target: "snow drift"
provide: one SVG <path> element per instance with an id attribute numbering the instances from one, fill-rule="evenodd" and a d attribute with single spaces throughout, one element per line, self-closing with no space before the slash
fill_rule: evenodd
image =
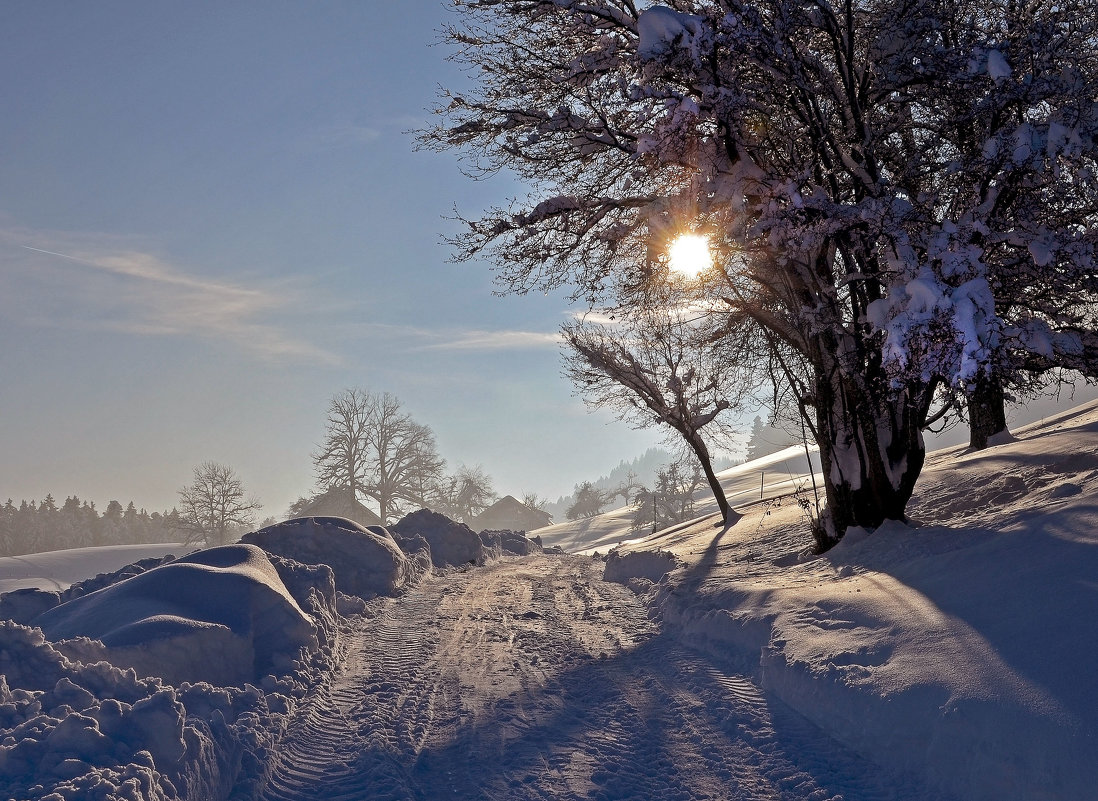
<path id="1" fill-rule="evenodd" d="M 232 545 L 204 550 L 46 610 L 32 621 L 62 651 L 87 663 L 100 659 L 178 684 L 183 681 L 207 681 L 224 685 L 244 685 L 270 673 L 286 673 L 301 650 L 317 651 L 321 644 L 317 621 L 298 605 L 270 558 L 255 545 Z M 325 583 L 328 608 L 335 600 L 330 575 Z"/>
<path id="2" fill-rule="evenodd" d="M 264 550 L 306 564 L 325 564 L 331 567 L 338 591 L 366 598 L 381 595 L 393 595 L 423 575 L 426 561 L 405 554 L 391 534 L 381 526 L 364 527 L 348 519 L 337 517 L 305 517 L 282 522 L 245 535 L 240 542 L 258 546 Z"/>
<path id="3" fill-rule="evenodd" d="M 472 564 L 483 564 L 487 557 L 481 537 L 466 525 L 452 520 L 444 515 L 426 509 L 422 509 L 406 516 L 393 526 L 393 531 L 401 537 L 421 536 L 429 545 L 432 564 L 439 568 Z"/>

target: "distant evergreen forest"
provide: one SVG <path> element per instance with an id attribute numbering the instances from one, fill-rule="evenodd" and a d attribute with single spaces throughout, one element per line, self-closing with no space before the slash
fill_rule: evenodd
<path id="1" fill-rule="evenodd" d="M 59 506 L 50 493 L 40 502 L 23 500 L 17 507 L 10 498 L 0 509 L 0 557 L 80 547 L 103 545 L 175 542 L 180 540 L 178 512 L 150 513 L 143 509 L 138 509 L 132 501 L 125 507 L 113 499 L 102 513 L 97 510 L 94 502 L 82 501 L 76 496 L 69 497 Z"/>

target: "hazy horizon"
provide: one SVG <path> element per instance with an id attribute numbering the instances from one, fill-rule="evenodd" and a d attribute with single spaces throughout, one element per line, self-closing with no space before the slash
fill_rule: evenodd
<path id="1" fill-rule="evenodd" d="M 397 395 L 417 420 L 432 427 L 448 466 L 483 464 L 501 494 L 533 491 L 552 498 L 661 442 L 661 435 L 588 414 L 560 373 L 556 331 L 571 309 L 562 296 L 495 297 L 488 264 L 453 265 L 442 241 L 455 207 L 470 214 L 521 189 L 504 176 L 478 183 L 461 176 L 455 157 L 414 151 L 412 131 L 428 122 L 438 86 L 463 80 L 434 43 L 447 11 L 433 0 L 403 4 L 237 5 L 206 3 L 167 6 L 128 2 L 85 6 L 46 2 L 8 8 L 0 58 L 7 76 L 0 171 L 0 333 L 2 349 L 0 494 L 16 501 L 75 493 L 102 506 L 110 499 L 169 509 L 196 464 L 209 460 L 231 465 L 272 516 L 314 488 L 311 454 L 322 437 L 328 398 L 352 385 Z"/>

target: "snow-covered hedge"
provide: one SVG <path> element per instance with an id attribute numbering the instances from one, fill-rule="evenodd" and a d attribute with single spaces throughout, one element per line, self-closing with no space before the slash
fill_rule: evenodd
<path id="1" fill-rule="evenodd" d="M 670 551 L 636 551 L 624 553 L 614 549 L 608 554 L 604 571 L 604 580 L 628 585 L 633 579 L 642 579 L 657 584 L 666 574 L 680 566 L 679 560 Z"/>
<path id="2" fill-rule="evenodd" d="M 504 555 L 528 555 L 532 553 L 542 553 L 542 545 L 527 537 L 524 532 L 508 530 L 486 530 L 478 533 L 487 554 L 494 558 L 498 558 Z"/>

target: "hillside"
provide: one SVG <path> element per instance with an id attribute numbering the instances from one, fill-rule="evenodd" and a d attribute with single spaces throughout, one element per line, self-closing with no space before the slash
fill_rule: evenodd
<path id="1" fill-rule="evenodd" d="M 691 645 L 737 662 L 763 689 L 799 711 L 826 732 L 873 761 L 967 799 L 1076 799 L 1090 797 L 1098 778 L 1098 700 L 1092 672 L 1098 648 L 1093 625 L 1098 616 L 1098 403 L 1092 402 L 1018 430 L 1012 438 L 977 454 L 958 446 L 931 454 L 910 508 L 911 524 L 890 523 L 871 533 L 854 528 L 831 553 L 814 557 L 804 511 L 789 499 L 733 502 L 745 516 L 730 529 L 716 528 L 712 517 L 636 540 L 622 547 L 643 567 L 657 550 L 679 565 L 655 584 L 644 577 L 634 581 L 653 613 Z M 543 539 L 584 551 L 628 535 L 614 512 L 577 525 L 542 530 Z M 742 478 L 754 468 L 749 464 L 723 475 Z"/>

